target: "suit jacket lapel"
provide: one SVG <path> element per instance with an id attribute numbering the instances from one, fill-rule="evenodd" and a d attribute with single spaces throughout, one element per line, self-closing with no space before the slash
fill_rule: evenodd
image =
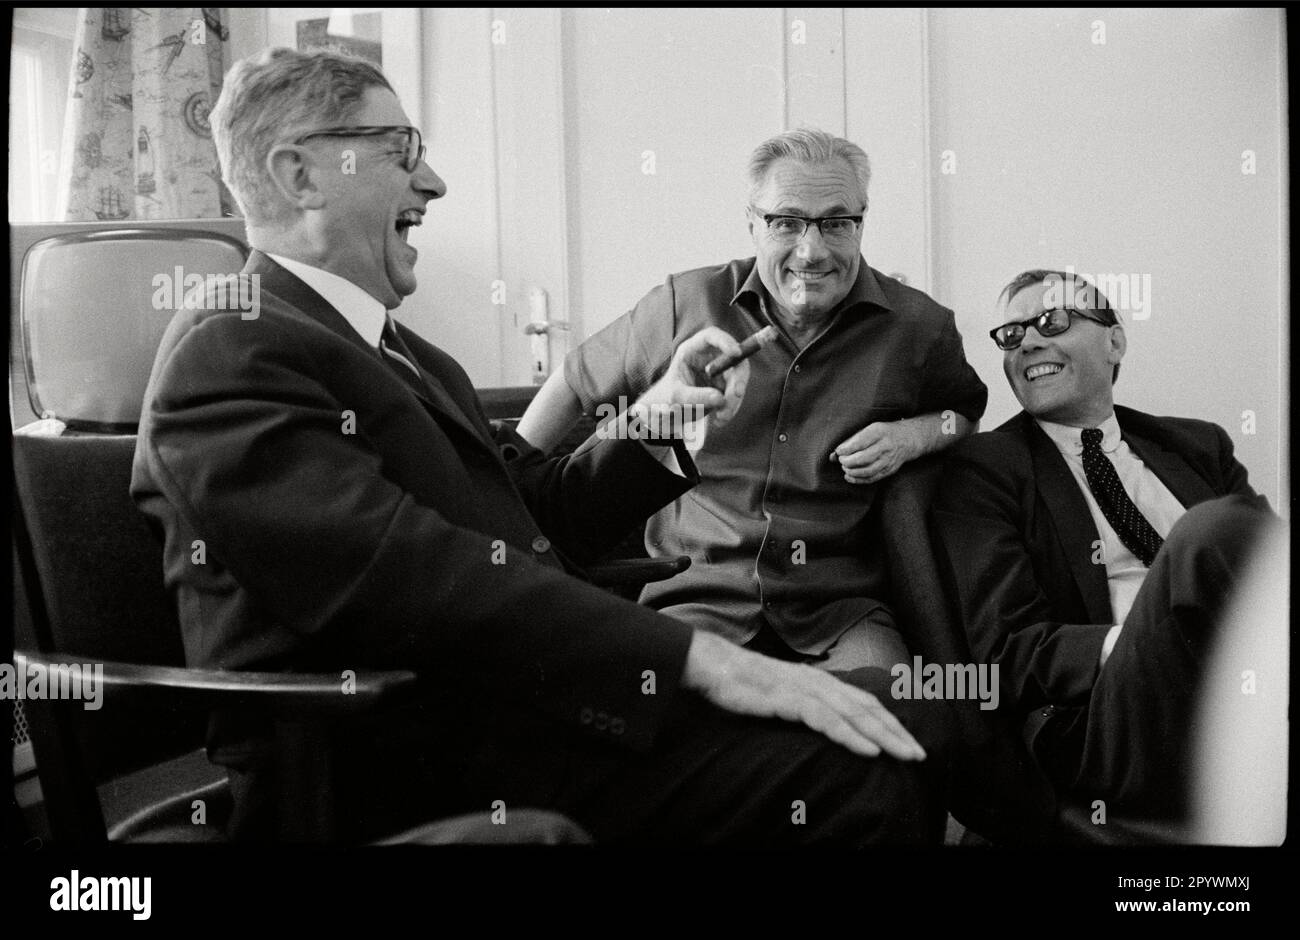
<path id="1" fill-rule="evenodd" d="M 1028 441 L 1033 463 L 1034 482 L 1052 519 L 1065 558 L 1083 599 L 1092 623 L 1113 623 L 1105 565 L 1093 564 L 1096 542 L 1100 537 L 1078 483 L 1056 446 L 1028 414 L 1022 413 L 1022 429 Z"/>
<path id="2" fill-rule="evenodd" d="M 482 440 L 482 432 L 469 418 L 446 390 L 437 376 L 429 371 L 416 357 L 400 334 L 402 328 L 398 327 L 389 333 L 394 339 L 395 349 L 419 368 L 425 387 L 425 394 L 420 396 L 425 403 L 436 411 L 449 417 L 477 439 Z"/>
<path id="3" fill-rule="evenodd" d="M 1148 429 L 1142 427 L 1140 419 L 1135 422 L 1134 413 L 1127 409 L 1116 408 L 1116 413 L 1123 438 L 1138 457 L 1161 481 L 1185 508 L 1213 498 L 1217 495 L 1209 483 L 1189 465 L 1184 457 L 1165 448 Z"/>
<path id="4" fill-rule="evenodd" d="M 311 317 L 372 356 L 383 356 L 369 345 L 337 310 L 309 286 L 263 253 L 255 249 L 251 253 L 243 271 L 247 275 L 257 274 L 260 279 L 259 291 L 265 290 L 283 300 L 306 315 Z M 419 367 L 426 388 L 422 391 L 411 389 L 436 418 L 446 418 L 466 431 L 475 439 L 495 453 L 495 447 L 484 441 L 480 432 L 469 420 L 442 386 L 441 382 L 418 362 L 399 335 L 397 339 L 398 351 Z"/>

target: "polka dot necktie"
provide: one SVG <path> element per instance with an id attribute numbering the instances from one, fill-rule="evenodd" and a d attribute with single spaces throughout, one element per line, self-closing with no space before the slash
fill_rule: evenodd
<path id="1" fill-rule="evenodd" d="M 1082 430 L 1082 460 L 1088 484 L 1105 517 L 1125 546 L 1149 568 L 1163 543 L 1162 537 L 1156 532 L 1125 491 L 1112 462 L 1099 447 L 1104 433 L 1099 428 Z"/>

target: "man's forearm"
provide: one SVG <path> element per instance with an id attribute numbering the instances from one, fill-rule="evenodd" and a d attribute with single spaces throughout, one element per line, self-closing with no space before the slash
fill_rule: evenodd
<path id="1" fill-rule="evenodd" d="M 908 459 L 915 459 L 945 449 L 972 432 L 978 424 L 951 409 L 900 420 L 898 423 L 906 429 L 913 443 L 913 455 Z"/>
<path id="2" fill-rule="evenodd" d="M 581 404 L 564 378 L 564 371 L 562 363 L 560 368 L 549 377 L 525 412 L 516 430 L 527 441 L 545 453 L 553 449 L 565 436 L 581 415 Z"/>

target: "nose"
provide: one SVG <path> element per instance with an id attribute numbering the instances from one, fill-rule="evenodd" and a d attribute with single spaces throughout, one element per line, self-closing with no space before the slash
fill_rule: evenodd
<path id="1" fill-rule="evenodd" d="M 826 245 L 819 226 L 814 224 L 809 224 L 796 246 L 796 256 L 803 260 L 821 256 L 826 253 Z"/>
<path id="2" fill-rule="evenodd" d="M 439 199 L 447 193 L 447 187 L 445 183 L 425 160 L 421 159 L 412 175 L 412 187 L 422 194 L 426 200 Z"/>
<path id="3" fill-rule="evenodd" d="M 1021 343 L 1019 348 L 1024 352 L 1028 352 L 1042 348 L 1046 344 L 1044 339 L 1036 326 L 1031 324 L 1026 327 Z"/>

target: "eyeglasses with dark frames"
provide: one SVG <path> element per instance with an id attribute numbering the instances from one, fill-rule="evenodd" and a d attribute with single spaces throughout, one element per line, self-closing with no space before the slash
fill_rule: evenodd
<path id="1" fill-rule="evenodd" d="M 377 136 L 387 134 L 403 134 L 405 138 L 405 146 L 403 167 L 406 172 L 414 172 L 426 153 L 426 148 L 422 141 L 422 136 L 419 130 L 413 126 L 395 125 L 366 125 L 362 126 L 342 126 L 322 128 L 301 135 L 292 142 L 297 146 L 314 137 L 326 137 Z"/>
<path id="2" fill-rule="evenodd" d="M 751 204 L 750 209 L 763 220 L 770 235 L 778 241 L 795 242 L 802 239 L 810 225 L 815 225 L 824 239 L 830 241 L 847 241 L 853 239 L 863 222 L 865 211 L 856 215 L 841 215 L 811 218 L 801 216 L 767 213 Z"/>
<path id="3" fill-rule="evenodd" d="M 1116 324 L 1108 322 L 1092 314 L 1072 308 L 1054 308 L 1022 321 L 1006 323 L 990 331 L 990 335 L 998 347 L 1005 351 L 1014 350 L 1021 345 L 1028 327 L 1032 326 L 1044 337 L 1056 336 L 1068 331 L 1074 316 L 1089 320 L 1100 325 L 1109 327 Z"/>

